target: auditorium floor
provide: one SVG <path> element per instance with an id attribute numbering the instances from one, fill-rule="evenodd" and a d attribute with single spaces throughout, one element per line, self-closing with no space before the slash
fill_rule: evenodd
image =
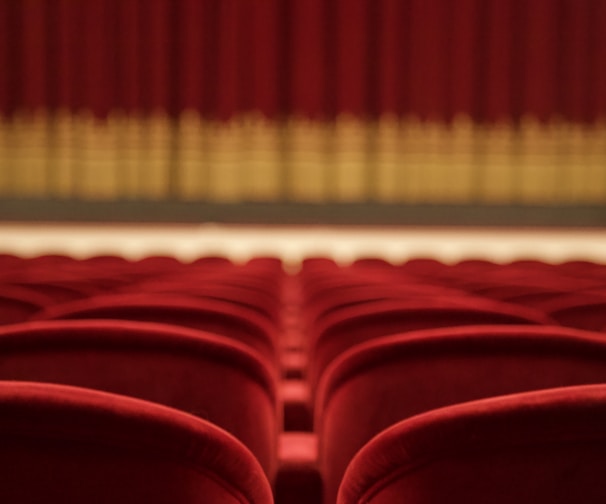
<path id="1" fill-rule="evenodd" d="M 523 258 L 535 258 L 553 262 L 572 259 L 585 259 L 606 263 L 606 231 L 591 229 L 533 229 L 449 228 L 339 227 L 309 226 L 304 227 L 199 225 L 97 225 L 0 223 L 0 253 L 11 253 L 27 256 L 51 253 L 59 253 L 82 257 L 98 254 L 119 254 L 133 259 L 147 255 L 173 255 L 185 261 L 202 255 L 223 255 L 239 262 L 255 255 L 277 255 L 293 265 L 306 256 L 331 256 L 342 262 L 346 263 L 358 257 L 371 256 L 382 257 L 393 262 L 401 262 L 412 257 L 434 257 L 449 263 L 465 258 L 485 258 L 500 262 Z"/>

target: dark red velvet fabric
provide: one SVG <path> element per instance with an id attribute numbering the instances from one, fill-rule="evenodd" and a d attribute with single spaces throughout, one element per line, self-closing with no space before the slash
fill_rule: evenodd
<path id="1" fill-rule="evenodd" d="M 338 287 L 331 289 L 324 288 L 307 302 L 305 309 L 306 316 L 311 318 L 310 322 L 317 324 L 322 322 L 333 313 L 341 309 L 369 302 L 375 302 L 383 300 L 394 300 L 417 301 L 431 299 L 450 300 L 455 303 L 462 298 L 469 297 L 466 293 L 443 287 L 439 287 L 423 284 L 396 284 L 379 283 L 372 284 Z"/>
<path id="2" fill-rule="evenodd" d="M 35 318 L 39 320 L 60 319 L 112 319 L 145 321 L 189 327 L 230 337 L 246 344 L 268 359 L 275 360 L 275 342 L 276 338 L 275 329 L 265 319 L 255 312 L 233 304 L 216 300 L 193 299 L 189 297 L 157 293 L 159 294 L 127 294 L 95 297 L 51 307 L 38 314 Z"/>
<path id="3" fill-rule="evenodd" d="M 606 461 L 606 385 L 591 385 L 517 394 L 470 402 L 435 410 L 401 422 L 384 431 L 363 448 L 348 468 L 339 493 L 338 504 L 396 504 L 441 504 L 445 502 L 456 504 L 480 503 L 503 504 L 569 503 L 600 504 L 606 501 L 606 486 L 603 478 Z"/>
<path id="4" fill-rule="evenodd" d="M 606 382 L 606 339 L 602 335 L 558 327 L 526 326 L 480 326 L 427 330 L 382 338 L 354 348 L 340 357 L 327 371 L 318 391 L 316 407 L 316 431 L 320 440 L 320 465 L 325 478 L 327 503 L 334 501 L 338 485 L 348 463 L 359 449 L 380 431 L 401 420 L 429 410 L 466 401 L 511 393 L 564 386 Z"/>
<path id="5" fill-rule="evenodd" d="M 0 324 L 11 324 L 26 321 L 53 301 L 43 294 L 18 286 L 0 285 Z"/>
<path id="6" fill-rule="evenodd" d="M 407 302 L 390 300 L 364 304 L 341 310 L 325 320 L 311 346 L 309 380 L 313 386 L 331 361 L 340 354 L 353 346 L 377 337 L 421 329 L 470 325 L 497 324 L 548 324 L 552 320 L 540 313 L 510 305 L 493 303 L 480 299 L 476 302 L 462 303 L 458 307 L 452 300 L 437 300 Z"/>
<path id="7" fill-rule="evenodd" d="M 88 283 L 80 282 L 79 283 L 66 281 L 50 280 L 45 281 L 43 278 L 37 280 L 33 279 L 21 280 L 17 280 L 10 283 L 13 285 L 18 285 L 23 288 L 27 288 L 47 297 L 49 301 L 45 303 L 45 306 L 80 299 L 101 293 L 100 291 Z"/>
<path id="8" fill-rule="evenodd" d="M 547 313 L 561 324 L 566 326 L 589 330 L 599 331 L 606 330 L 606 295 L 603 293 L 599 294 L 585 293 L 569 293 L 558 297 L 547 300 L 539 306 Z"/>
<path id="9" fill-rule="evenodd" d="M 252 111 L 273 119 L 292 116 L 324 119 L 350 113 L 364 120 L 388 115 L 449 123 L 460 114 L 480 122 L 518 121 L 528 115 L 544 122 L 556 116 L 573 123 L 591 123 L 605 114 L 606 102 L 604 63 L 606 48 L 600 29 L 606 21 L 606 11 L 599 0 L 514 2 L 503 0 L 344 0 L 325 2 L 318 0 L 289 0 L 286 4 L 275 0 L 155 0 L 148 2 L 137 0 L 78 2 L 7 1 L 0 11 L 0 76 L 0 115 L 10 115 L 16 110 L 60 109 L 89 111 L 105 118 L 108 109 L 143 114 L 160 111 L 175 117 L 185 110 L 195 110 L 205 118 L 223 120 Z"/>
<path id="10" fill-rule="evenodd" d="M 279 320 L 279 304 L 277 296 L 270 296 L 265 293 L 234 285 L 225 285 L 220 281 L 209 282 L 189 281 L 185 278 L 158 278 L 135 284 L 131 284 L 120 290 L 124 293 L 161 293 L 191 296 L 195 298 L 212 299 L 230 302 L 258 312 L 275 322 Z"/>
<path id="11" fill-rule="evenodd" d="M 176 410 L 148 402 L 117 395 L 73 387 L 22 382 L 0 382 L 0 467 L 2 474 L 0 501 L 8 503 L 37 504 L 42 502 L 50 504 L 78 503 L 105 504 L 149 503 L 154 504 L 244 504 L 269 504 L 273 501 L 269 484 L 259 464 L 248 450 L 234 438 L 211 423 Z"/>
<path id="12" fill-rule="evenodd" d="M 238 438 L 256 455 L 267 474 L 271 477 L 276 470 L 277 438 L 280 420 L 277 408 L 275 371 L 243 345 L 215 335 L 180 327 L 129 321 L 97 320 L 77 321 L 41 321 L 9 326 L 0 329 L 0 379 L 57 383 L 107 391 L 144 399 L 176 408 L 213 422 Z"/>

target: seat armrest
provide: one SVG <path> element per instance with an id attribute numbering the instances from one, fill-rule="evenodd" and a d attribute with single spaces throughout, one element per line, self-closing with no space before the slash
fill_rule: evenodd
<path id="1" fill-rule="evenodd" d="M 311 392 L 309 386 L 306 381 L 299 379 L 287 379 L 281 381 L 280 388 L 280 394 L 283 407 L 284 425 L 284 431 L 288 432 L 295 431 L 302 431 L 311 432 L 313 429 L 313 417 Z"/>
<path id="2" fill-rule="evenodd" d="M 322 504 L 323 486 L 321 475 L 318 466 L 318 444 L 316 435 L 308 432 L 287 432 L 281 434 L 279 441 L 279 464 L 274 487 L 275 504 Z"/>

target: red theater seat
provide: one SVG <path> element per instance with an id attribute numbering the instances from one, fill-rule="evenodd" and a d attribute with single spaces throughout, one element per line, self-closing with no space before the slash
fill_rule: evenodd
<path id="1" fill-rule="evenodd" d="M 385 270 L 390 270 L 395 269 L 395 266 L 387 260 L 375 257 L 361 257 L 354 260 L 351 265 L 353 268 L 365 270 L 364 269 L 374 270 L 372 269 Z"/>
<path id="2" fill-rule="evenodd" d="M 218 256 L 203 256 L 195 259 L 189 263 L 190 266 L 199 267 L 219 268 L 224 267 L 232 267 L 233 265 L 232 261 L 228 258 L 224 256 L 216 255 Z"/>
<path id="3" fill-rule="evenodd" d="M 173 409 L 132 398 L 74 387 L 31 383 L 0 382 L 0 468 L 2 475 L 0 502 L 26 504 L 63 504 L 67 503 L 112 504 L 142 503 L 157 504 L 270 504 L 272 500 L 269 484 L 259 464 L 248 450 L 234 438 L 211 423 Z"/>
<path id="4" fill-rule="evenodd" d="M 420 284 L 406 284 L 369 283 L 362 285 L 347 285 L 331 289 L 325 289 L 308 298 L 305 307 L 305 315 L 311 318 L 313 322 L 324 317 L 330 313 L 340 309 L 369 302 L 384 300 L 397 300 L 418 301 L 426 299 L 435 299 L 450 300 L 456 303 L 458 299 L 469 296 L 465 293 L 441 287 Z"/>
<path id="5" fill-rule="evenodd" d="M 171 256 L 166 256 L 158 255 L 156 256 L 150 256 L 144 257 L 132 263 L 133 269 L 138 271 L 155 275 L 171 273 L 173 272 L 182 270 L 185 266 L 185 264 L 175 257 Z"/>
<path id="6" fill-rule="evenodd" d="M 125 257 L 117 255 L 111 254 L 98 254 L 80 260 L 81 264 L 85 265 L 91 268 L 128 268 L 132 264 Z"/>
<path id="7" fill-rule="evenodd" d="M 555 389 L 511 395 L 465 403 L 432 411 L 401 422 L 378 435 L 359 452 L 348 469 L 339 492 L 338 504 L 440 504 L 448 502 L 454 504 L 484 503 L 499 504 L 569 504 L 575 502 L 586 504 L 601 504 L 606 501 L 606 486 L 603 481 L 606 463 L 606 384 Z"/>
<path id="8" fill-rule="evenodd" d="M 335 260 L 331 258 L 327 257 L 322 257 L 319 256 L 315 257 L 308 257 L 304 258 L 301 262 L 301 272 L 306 273 L 312 272 L 316 272 L 337 271 L 339 267 Z"/>
<path id="9" fill-rule="evenodd" d="M 267 320 L 252 310 L 226 302 L 207 299 L 194 299 L 184 296 L 156 293 L 158 294 L 126 294 L 95 297 L 51 307 L 39 313 L 35 318 L 40 320 L 63 319 L 114 319 L 152 322 L 182 326 L 215 333 L 232 338 L 245 344 L 257 351 L 265 358 L 274 362 L 276 358 L 275 330 Z"/>
<path id="10" fill-rule="evenodd" d="M 438 260 L 430 258 L 411 258 L 405 262 L 400 266 L 400 270 L 409 274 L 416 276 L 430 278 L 435 278 L 448 269 L 448 266 L 442 262 Z"/>
<path id="11" fill-rule="evenodd" d="M 53 280 L 45 281 L 41 279 L 36 280 L 32 279 L 30 280 L 16 281 L 12 281 L 11 284 L 34 291 L 49 298 L 50 302 L 46 303 L 46 305 L 56 304 L 80 299 L 100 294 L 102 292 L 93 286 L 84 283 L 70 282 L 64 282 Z"/>
<path id="12" fill-rule="evenodd" d="M 434 300 L 420 301 L 416 303 L 389 300 L 370 303 L 343 309 L 326 318 L 316 337 L 311 341 L 309 382 L 314 386 L 324 370 L 332 360 L 353 346 L 381 336 L 422 329 L 471 325 L 500 324 L 508 325 L 517 324 L 548 324 L 553 322 L 543 314 L 512 305 L 485 302 L 481 300 L 468 302 L 464 299 L 460 306 L 454 305 L 455 300 Z"/>
<path id="13" fill-rule="evenodd" d="M 559 323 L 566 326 L 579 328 L 588 330 L 601 331 L 606 330 L 606 296 L 603 291 L 601 294 L 589 293 L 572 293 L 547 300 L 540 305 L 549 315 Z"/>
<path id="14" fill-rule="evenodd" d="M 274 322 L 279 321 L 280 305 L 277 296 L 270 296 L 262 292 L 254 292 L 248 289 L 235 285 L 226 285 L 218 279 L 213 282 L 196 280 L 193 281 L 189 278 L 162 278 L 152 279 L 139 283 L 131 284 L 120 289 L 120 293 L 143 293 L 147 294 L 154 293 L 160 293 L 189 296 L 194 298 L 213 299 L 225 301 L 257 311 Z"/>
<path id="15" fill-rule="evenodd" d="M 0 324 L 11 324 L 26 321 L 39 312 L 46 306 L 52 304 L 52 299 L 42 293 L 39 293 L 34 290 L 23 287 L 4 284 L 0 286 Z"/>
<path id="16" fill-rule="evenodd" d="M 478 326 L 427 330 L 382 338 L 357 346 L 340 357 L 326 372 L 317 393 L 315 430 L 320 440 L 320 466 L 326 480 L 327 503 L 334 501 L 337 488 L 347 464 L 358 450 L 375 435 L 396 422 L 431 409 L 492 396 L 556 387 L 606 382 L 606 339 L 597 334 L 560 327 L 528 326 Z"/>
<path id="17" fill-rule="evenodd" d="M 276 471 L 277 441 L 279 418 L 277 407 L 275 372 L 243 345 L 222 337 L 185 328 L 148 323 L 105 320 L 81 320 L 77 321 L 43 321 L 0 327 L 0 380 L 35 381 L 80 386 L 144 399 L 182 410 L 215 423 L 238 438 L 256 455 L 269 477 Z"/>

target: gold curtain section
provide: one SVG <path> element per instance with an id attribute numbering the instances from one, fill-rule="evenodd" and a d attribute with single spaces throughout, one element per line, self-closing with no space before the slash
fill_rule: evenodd
<path id="1" fill-rule="evenodd" d="M 331 122 L 292 118 L 283 122 L 271 121 L 259 115 L 243 115 L 226 122 L 206 120 L 190 109 L 174 120 L 161 112 L 137 116 L 115 112 L 103 121 L 89 114 L 74 115 L 66 112 L 17 114 L 0 122 L 0 197 L 99 200 L 174 200 L 234 203 L 255 201 L 423 203 L 448 204 L 532 204 L 549 205 L 606 203 L 606 120 L 591 124 L 575 124 L 555 118 L 546 124 L 527 116 L 517 125 L 502 123 L 481 125 L 461 116 L 449 124 L 386 116 L 378 121 L 365 121 L 344 115 Z"/>

